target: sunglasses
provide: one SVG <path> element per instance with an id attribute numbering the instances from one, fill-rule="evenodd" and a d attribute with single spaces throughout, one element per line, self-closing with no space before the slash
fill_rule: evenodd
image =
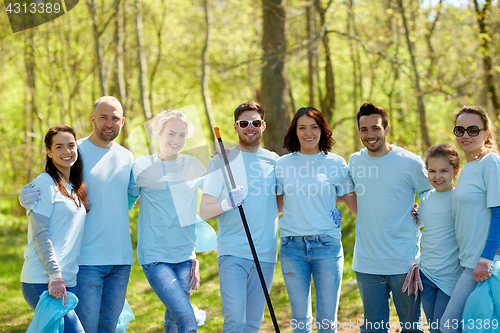
<path id="1" fill-rule="evenodd" d="M 253 128 L 259 128 L 266 123 L 262 120 L 258 119 L 254 120 L 239 120 L 235 122 L 238 124 L 239 128 L 243 129 L 247 128 L 250 124 L 251 123 Z"/>
<path id="2" fill-rule="evenodd" d="M 454 129 L 454 133 L 456 137 L 463 137 L 466 131 L 470 137 L 475 137 L 479 135 L 480 131 L 486 130 L 485 128 L 481 129 L 477 126 L 473 125 L 475 126 L 470 126 L 466 128 L 465 128 L 461 126 L 455 126 Z"/>

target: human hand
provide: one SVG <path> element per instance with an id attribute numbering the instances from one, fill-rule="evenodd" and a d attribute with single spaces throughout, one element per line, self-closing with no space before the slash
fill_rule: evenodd
<path id="1" fill-rule="evenodd" d="M 60 299 L 62 296 L 62 302 L 63 306 L 66 306 L 66 302 L 67 298 L 66 288 L 64 280 L 61 278 L 55 278 L 51 280 L 50 279 L 48 286 L 49 291 L 49 295 L 56 299 Z"/>
<path id="2" fill-rule="evenodd" d="M 221 152 L 220 148 L 216 148 L 214 152 L 210 155 L 210 158 L 212 158 L 217 155 L 221 158 L 223 158 L 222 152 Z M 226 156 L 229 155 L 230 151 L 230 149 L 229 148 L 225 148 Z"/>
<path id="3" fill-rule="evenodd" d="M 191 276 L 190 283 L 190 287 L 192 290 L 196 290 L 199 288 L 200 284 L 199 262 L 197 259 L 196 259 L 192 259 L 192 263 L 190 271 L 190 278 Z"/>
<path id="4" fill-rule="evenodd" d="M 485 258 L 480 258 L 480 260 L 477 264 L 476 267 L 473 272 L 473 276 L 475 281 L 479 283 L 480 282 L 487 280 L 492 275 L 493 261 L 490 260 Z"/>
<path id="5" fill-rule="evenodd" d="M 40 188 L 36 187 L 33 183 L 29 183 L 23 187 L 19 195 L 19 201 L 22 207 L 26 209 L 29 209 L 35 205 L 40 198 Z"/>
<path id="6" fill-rule="evenodd" d="M 405 281 L 402 287 L 402 291 L 407 293 L 409 295 L 415 294 L 415 296 L 417 296 L 419 291 L 423 291 L 423 286 L 420 278 L 419 269 L 420 265 L 418 264 L 413 264 L 413 265 L 406 277 Z"/>
<path id="7" fill-rule="evenodd" d="M 220 205 L 221 209 L 225 212 L 243 204 L 244 203 L 243 188 L 242 186 L 238 186 L 229 193 L 228 197 L 223 200 Z"/>
<path id="8" fill-rule="evenodd" d="M 412 217 L 417 225 L 418 225 L 418 204 L 416 203 L 414 203 L 413 206 L 411 213 Z"/>

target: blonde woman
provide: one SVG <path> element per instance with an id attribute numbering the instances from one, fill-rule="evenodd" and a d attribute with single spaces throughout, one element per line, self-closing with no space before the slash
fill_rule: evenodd
<path id="1" fill-rule="evenodd" d="M 196 241 L 195 230 L 198 189 L 202 184 L 205 168 L 195 157 L 178 153 L 184 146 L 187 138 L 193 135 L 194 128 L 183 112 L 175 111 L 163 111 L 155 117 L 152 124 L 155 136 L 160 139 L 160 153 L 140 157 L 135 161 L 128 194 L 135 196 L 141 195 L 138 228 L 138 260 L 152 288 L 166 307 L 165 316 L 165 332 L 195 332 L 198 328 L 194 312 L 189 300 L 192 288 L 197 288 L 196 283 L 192 283 L 192 266 L 196 257 L 195 252 Z"/>

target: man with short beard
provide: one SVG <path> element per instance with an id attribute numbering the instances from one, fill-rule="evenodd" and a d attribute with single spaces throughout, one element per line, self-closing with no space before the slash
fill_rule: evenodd
<path id="1" fill-rule="evenodd" d="M 363 303 L 364 315 L 364 323 L 360 328 L 360 332 L 389 332 L 389 308 L 391 292 L 400 321 L 403 325 L 402 332 L 423 332 L 422 323 L 420 295 L 416 298 L 403 292 L 402 288 L 406 275 L 420 254 L 419 249 L 420 232 L 411 215 L 416 191 L 419 196 L 432 188 L 428 180 L 424 163 L 420 157 L 400 147 L 388 144 L 386 140 L 389 130 L 387 112 L 381 107 L 366 102 L 360 109 L 357 115 L 358 127 L 361 139 L 366 148 L 351 155 L 349 162 L 350 175 L 356 187 L 358 211 L 356 222 L 356 238 L 353 261 L 353 269 L 356 273 L 357 282 Z"/>
<path id="2" fill-rule="evenodd" d="M 134 160 L 131 152 L 114 141 L 120 132 L 125 120 L 121 103 L 115 97 L 105 96 L 96 100 L 91 120 L 94 127 L 93 132 L 89 137 L 78 140 L 78 148 L 84 164 L 84 181 L 87 186 L 87 193 L 90 203 L 90 210 L 87 214 L 85 224 L 79 262 L 79 271 L 77 277 L 77 294 L 79 302 L 75 310 L 86 333 L 112 333 L 116 331 L 117 322 L 123 308 L 133 257 L 128 215 L 128 198 L 127 191 Z M 24 203 L 23 192 L 21 192 L 20 201 Z M 27 205 L 33 206 L 36 202 Z"/>

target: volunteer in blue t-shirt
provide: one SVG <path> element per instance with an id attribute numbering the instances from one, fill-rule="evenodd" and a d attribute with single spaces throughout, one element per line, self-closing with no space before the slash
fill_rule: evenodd
<path id="1" fill-rule="evenodd" d="M 360 332 L 390 332 L 390 299 L 392 295 L 403 333 L 410 332 L 423 332 L 420 295 L 416 298 L 403 292 L 402 288 L 407 274 L 420 255 L 420 232 L 411 215 L 411 211 L 415 198 L 415 191 L 420 197 L 431 188 L 424 163 L 420 157 L 402 148 L 389 144 L 386 140 L 389 130 L 387 113 L 382 107 L 367 103 L 361 106 L 357 116 L 358 127 L 361 140 L 366 148 L 351 155 L 349 162 L 350 175 L 356 187 L 358 212 L 356 223 L 356 237 L 353 260 L 353 269 L 356 273 L 357 282 L 363 303 L 364 321 L 360 328 Z"/>
<path id="2" fill-rule="evenodd" d="M 262 323 L 266 302 L 257 271 L 241 219 L 237 206 L 242 204 L 268 290 L 271 289 L 277 257 L 278 209 L 282 202 L 282 196 L 277 196 L 275 169 L 277 154 L 260 147 L 261 136 L 265 129 L 264 110 L 260 104 L 252 101 L 239 105 L 234 112 L 234 128 L 238 135 L 238 145 L 230 151 L 228 156 L 237 188 L 232 190 L 226 180 L 227 176 L 222 158 L 215 156 L 210 162 L 204 182 L 203 194 L 200 206 L 200 214 L 203 219 L 218 217 L 218 263 L 222 309 L 224 317 L 223 332 L 258 332 Z"/>
<path id="3" fill-rule="evenodd" d="M 45 172 L 33 180 L 35 186 L 41 189 L 41 195 L 37 204 L 29 210 L 28 245 L 24 253 L 25 261 L 23 265 L 21 276 L 21 283 L 23 295 L 29 306 L 34 310 L 43 292 L 48 290 L 50 296 L 56 299 L 62 298 L 62 305 L 66 306 L 66 291 L 76 293 L 78 263 L 85 219 L 89 206 L 85 186 L 83 182 L 83 163 L 78 151 L 75 131 L 66 125 L 61 125 L 50 128 L 45 138 L 47 157 Z M 64 331 L 69 333 L 84 332 L 78 317 L 72 309 L 64 318 Z"/>
<path id="4" fill-rule="evenodd" d="M 133 257 L 128 215 L 128 198 L 127 191 L 133 164 L 132 153 L 114 141 L 120 132 L 125 120 L 121 103 L 113 96 L 103 96 L 95 102 L 91 119 L 93 126 L 93 133 L 88 137 L 78 141 L 80 155 L 84 164 L 83 175 L 92 209 L 87 213 L 83 234 L 77 278 L 77 294 L 79 301 L 75 310 L 86 332 L 98 332 L 114 333 L 124 305 Z M 20 201 L 24 208 L 31 207 L 38 200 L 36 196 L 30 196 L 27 190 L 28 185 L 21 191 Z M 30 190 L 40 193 L 39 187 Z"/>
<path id="5" fill-rule="evenodd" d="M 347 203 L 352 212 L 356 215 L 356 196 L 347 165 L 342 157 L 329 151 L 335 143 L 332 137 L 332 132 L 323 114 L 313 107 L 303 107 L 297 111 L 285 136 L 283 148 L 292 153 L 278 158 L 275 171 L 278 184 L 284 195 L 283 217 L 279 221 L 281 233 L 280 254 L 282 271 L 291 307 L 291 326 L 294 333 L 303 332 L 311 332 L 313 327 L 317 327 L 318 332 L 335 332 L 343 268 L 343 250 L 341 240 L 341 215 L 336 207 L 337 198 Z M 313 326 L 311 299 L 311 274 L 314 281 L 316 296 L 316 319 Z"/>
<path id="6" fill-rule="evenodd" d="M 140 157 L 135 161 L 128 194 L 136 197 L 141 195 L 138 225 L 138 246 L 137 253 L 139 262 L 154 292 L 166 307 L 165 316 L 165 332 L 195 332 L 198 328 L 195 315 L 189 300 L 192 289 L 197 289 L 199 282 L 195 252 L 196 242 L 196 211 L 198 203 L 198 190 L 202 185 L 206 167 L 195 157 L 179 153 L 184 146 L 187 138 L 193 135 L 194 127 L 182 111 L 163 111 L 153 119 L 152 126 L 154 135 L 160 139 L 161 153 Z"/>
<path id="7" fill-rule="evenodd" d="M 452 198 L 452 213 L 455 220 L 456 236 L 459 248 L 459 258 L 463 271 L 459 279 L 440 323 L 440 329 L 444 332 L 461 332 L 463 324 L 471 324 L 462 322 L 462 316 L 467 298 L 479 282 L 486 280 L 491 276 L 493 262 L 500 245 L 500 170 L 500 158 L 493 133 L 492 124 L 486 112 L 479 107 L 465 106 L 456 114 L 454 132 L 459 147 L 463 150 L 467 162 L 462 171 Z M 476 326 L 467 328 L 481 329 L 485 318 L 477 318 Z"/>

